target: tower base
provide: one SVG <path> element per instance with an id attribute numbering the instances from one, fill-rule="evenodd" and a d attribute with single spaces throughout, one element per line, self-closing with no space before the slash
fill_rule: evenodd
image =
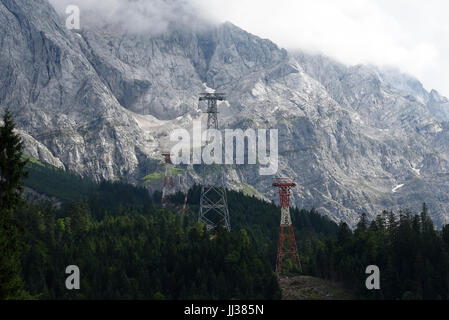
<path id="1" fill-rule="evenodd" d="M 276 273 L 278 274 L 282 271 L 282 267 L 284 259 L 288 257 L 291 257 L 295 266 L 302 271 L 302 269 L 300 261 L 296 242 L 292 225 L 281 225 L 280 230 L 278 248 L 276 267 Z"/>

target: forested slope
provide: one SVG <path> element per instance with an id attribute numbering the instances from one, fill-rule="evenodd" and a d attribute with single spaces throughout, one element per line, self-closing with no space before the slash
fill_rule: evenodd
<path id="1" fill-rule="evenodd" d="M 274 272 L 279 225 L 280 208 L 273 204 L 229 190 L 228 197 L 232 228 L 230 233 L 221 229 L 214 234 L 208 233 L 197 221 L 200 186 L 194 186 L 189 192 L 189 203 L 185 215 L 179 214 L 184 198 L 183 193 L 178 193 L 169 197 L 169 205 L 165 210 L 160 207 L 160 193 L 149 194 L 147 190 L 118 182 L 95 183 L 79 176 L 38 164 L 28 164 L 29 178 L 26 184 L 51 197 L 58 197 L 64 201 L 59 210 L 50 203 L 26 203 L 19 208 L 16 215 L 22 228 L 22 273 L 28 292 L 37 298 L 50 299 L 280 299 L 281 293 Z M 371 222 L 364 216 L 354 231 L 345 224 L 338 225 L 314 211 L 292 209 L 291 213 L 304 274 L 342 283 L 353 297 L 365 299 L 447 299 L 449 295 L 449 226 L 439 231 L 435 229 L 425 206 L 420 214 L 414 216 L 410 211 L 385 212 Z M 76 264 L 81 270 L 81 291 L 70 291 L 65 288 L 65 267 Z M 379 265 L 381 278 L 381 290 L 368 291 L 365 286 L 367 265 Z M 294 275 L 299 273 L 287 262 L 287 273 Z M 79 193 L 73 193 L 69 186 L 76 186 Z M 39 175 L 46 175 L 46 180 L 39 179 Z"/>

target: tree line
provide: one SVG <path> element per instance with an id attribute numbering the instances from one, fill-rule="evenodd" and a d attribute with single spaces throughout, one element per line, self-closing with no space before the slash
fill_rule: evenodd
<path id="1" fill-rule="evenodd" d="M 366 299 L 407 300 L 449 300 L 449 225 L 444 226 L 441 230 L 436 230 L 428 214 L 428 207 L 424 204 L 420 214 L 413 214 L 410 210 L 400 211 L 396 213 L 385 211 L 370 223 L 364 214 L 353 232 L 345 223 L 341 224 L 336 237 L 318 242 L 313 251 L 311 270 L 314 275 L 342 282 L 361 297 Z M 366 275 L 365 270 L 368 265 L 377 265 L 380 270 L 380 290 L 367 290 L 365 284 Z"/>

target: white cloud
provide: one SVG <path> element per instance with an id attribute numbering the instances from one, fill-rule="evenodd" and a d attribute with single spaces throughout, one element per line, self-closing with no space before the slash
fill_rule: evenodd
<path id="1" fill-rule="evenodd" d="M 250 32 L 273 41 L 288 49 L 300 49 L 320 52 L 347 64 L 370 63 L 396 67 L 417 77 L 427 89 L 435 88 L 449 97 L 449 1 L 443 0 L 316 0 L 312 1 L 306 0 L 193 0 L 197 3 L 201 3 L 204 9 L 217 20 L 223 21 L 228 20 Z"/>
<path id="2" fill-rule="evenodd" d="M 205 23 L 205 19 L 197 19 L 198 12 L 201 12 L 201 8 L 195 6 L 193 2 L 188 0 L 48 0 L 60 14 L 64 14 L 66 7 L 70 5 L 77 5 L 81 11 L 81 27 L 88 25 L 100 27 L 106 24 L 111 24 L 125 31 L 135 33 L 145 32 L 155 35 L 162 33 L 174 26 L 182 27 L 187 26 L 192 28 L 197 27 L 202 27 Z"/>
<path id="3" fill-rule="evenodd" d="M 61 13 L 68 4 L 79 4 L 82 11 L 91 9 L 95 13 L 94 18 L 97 22 L 112 21 L 130 31 L 159 33 L 167 30 L 171 24 L 184 25 L 202 25 L 204 20 L 221 22 L 230 21 L 249 32 L 270 40 L 287 49 L 298 49 L 319 52 L 332 57 L 346 64 L 370 63 L 382 66 L 392 66 L 417 77 L 427 89 L 434 88 L 449 97 L 449 11 L 449 1 L 444 0 L 272 0 L 49 0 Z"/>

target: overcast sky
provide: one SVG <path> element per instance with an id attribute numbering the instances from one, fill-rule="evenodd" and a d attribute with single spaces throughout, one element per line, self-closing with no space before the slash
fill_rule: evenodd
<path id="1" fill-rule="evenodd" d="M 350 65 L 365 63 L 397 67 L 401 70 L 417 77 L 429 91 L 432 87 L 449 98 L 449 0 L 177 0 L 133 0 L 134 7 L 125 0 L 49 0 L 61 8 L 66 3 L 81 3 L 108 12 L 107 17 L 114 16 L 127 22 L 132 21 L 134 27 L 160 28 L 169 20 L 197 21 L 191 17 L 197 13 L 218 22 L 229 21 L 251 33 L 270 40 L 287 49 L 300 49 L 322 53 Z M 184 3 L 182 10 L 175 10 L 172 3 Z M 151 19 L 146 18 L 144 14 L 151 15 Z M 134 15 L 131 8 L 137 9 Z M 112 15 L 112 10 L 118 14 Z M 117 5 L 126 2 L 126 5 Z"/>

